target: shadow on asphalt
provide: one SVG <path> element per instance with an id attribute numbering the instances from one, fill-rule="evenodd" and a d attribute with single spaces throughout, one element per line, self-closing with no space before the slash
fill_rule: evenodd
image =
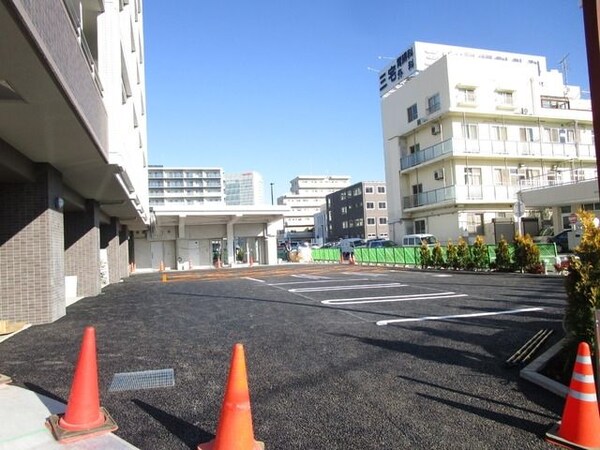
<path id="1" fill-rule="evenodd" d="M 65 399 L 53 393 L 48 391 L 41 387 L 35 384 L 28 382 L 24 382 L 23 385 L 28 389 L 36 393 L 44 396 L 56 401 L 66 404 L 67 402 Z"/>
<path id="2" fill-rule="evenodd" d="M 159 422 L 166 430 L 179 439 L 188 447 L 195 450 L 200 443 L 204 443 L 211 440 L 216 436 L 197 427 L 192 424 L 151 405 L 137 399 L 130 400 L 138 407 Z"/>

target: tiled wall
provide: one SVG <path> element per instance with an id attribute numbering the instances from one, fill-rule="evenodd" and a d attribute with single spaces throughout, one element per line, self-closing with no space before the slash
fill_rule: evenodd
<path id="1" fill-rule="evenodd" d="M 51 322 L 65 315 L 64 258 L 63 214 L 55 208 L 55 200 L 62 193 L 62 182 L 59 173 L 49 165 L 41 164 L 36 167 L 37 181 L 33 183 L 0 184 L 0 191 L 0 272 L 0 319 L 23 321 L 35 324 Z"/>

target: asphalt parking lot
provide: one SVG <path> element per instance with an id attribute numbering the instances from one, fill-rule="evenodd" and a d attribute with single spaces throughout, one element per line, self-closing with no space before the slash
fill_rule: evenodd
<path id="1" fill-rule="evenodd" d="M 224 269 L 169 274 L 165 283 L 159 274 L 137 275 L 105 289 L 101 295 L 84 299 L 69 307 L 65 317 L 52 324 L 32 327 L 0 343 L 0 372 L 11 376 L 17 384 L 66 402 L 84 327 L 96 326 L 101 402 L 120 426 L 116 434 L 141 449 L 192 449 L 214 437 L 233 345 L 239 341 L 245 346 L 255 437 L 271 449 L 554 449 L 541 438 L 562 413 L 563 399 L 519 378 L 518 368 L 507 368 L 503 362 L 541 328 L 553 328 L 555 341 L 561 336 L 561 322 L 565 299 L 562 277 L 497 274 L 414 271 L 382 267 L 327 265 L 286 265 L 235 270 Z M 109 391 L 114 374 L 173 368 L 174 387 Z"/>

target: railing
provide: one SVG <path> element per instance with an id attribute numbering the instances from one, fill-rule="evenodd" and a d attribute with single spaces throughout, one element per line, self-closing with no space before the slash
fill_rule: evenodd
<path id="1" fill-rule="evenodd" d="M 401 170 L 407 169 L 450 153 L 457 155 L 468 154 L 476 154 L 482 156 L 505 156 L 514 157 L 527 156 L 561 158 L 595 158 L 595 147 L 591 144 L 572 143 L 512 141 L 487 140 L 473 139 L 452 138 L 414 153 L 401 157 Z"/>
<path id="2" fill-rule="evenodd" d="M 84 34 L 79 12 L 74 7 L 72 3 L 68 0 L 63 0 L 63 4 L 64 4 L 70 20 L 72 24 L 84 56 L 90 69 L 90 72 L 99 91 L 102 95 L 103 87 L 98 72 L 95 61 Z"/>
<path id="3" fill-rule="evenodd" d="M 364 248 L 360 247 L 355 249 L 355 259 L 358 264 L 371 265 L 421 266 L 421 251 L 420 246 L 400 246 L 402 247 L 380 248 Z M 322 248 L 312 250 L 312 259 L 316 262 L 340 262 L 340 248 Z M 547 269 L 551 269 L 556 261 L 557 252 L 556 246 L 553 242 L 552 244 L 536 244 L 540 252 L 540 259 Z M 486 261 L 488 268 L 492 266 L 496 259 L 496 245 L 487 244 Z M 509 255 L 513 260 L 515 246 L 509 243 Z M 442 255 L 445 260 L 447 247 L 442 245 Z M 469 245 L 469 250 L 473 247 Z"/>
<path id="4" fill-rule="evenodd" d="M 516 193 L 520 187 L 511 185 L 453 185 L 446 187 L 424 192 L 403 197 L 403 208 L 405 209 L 436 204 L 449 201 L 459 202 L 478 201 L 483 201 L 492 203 L 497 202 L 510 202 L 516 200 Z"/>
<path id="5" fill-rule="evenodd" d="M 597 180 L 597 169 L 587 168 L 589 169 L 575 169 L 567 171 L 552 171 L 550 178 L 548 173 L 522 181 L 520 188 L 523 191 L 549 187 L 574 184 L 585 181 Z"/>
<path id="6" fill-rule="evenodd" d="M 445 154 L 452 153 L 453 148 L 452 145 L 452 138 L 435 145 L 409 155 L 403 156 L 401 159 L 401 169 L 406 169 L 436 158 Z"/>

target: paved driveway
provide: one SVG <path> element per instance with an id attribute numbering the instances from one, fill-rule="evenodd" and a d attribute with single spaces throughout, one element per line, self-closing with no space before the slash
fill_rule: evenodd
<path id="1" fill-rule="evenodd" d="M 32 327 L 0 344 L 0 372 L 12 376 L 16 382 L 60 400 L 66 400 L 84 326 L 94 325 L 97 330 L 101 401 L 120 426 L 117 435 L 142 449 L 195 449 L 198 443 L 210 440 L 215 432 L 233 343 L 242 342 L 245 348 L 256 438 L 265 442 L 268 449 L 521 449 L 552 448 L 541 437 L 562 412 L 563 400 L 519 378 L 517 368 L 505 368 L 504 361 L 541 328 L 555 328 L 554 340 L 559 338 L 565 296 L 561 278 L 504 274 L 479 274 L 408 271 L 393 268 L 329 265 L 289 265 L 238 270 L 213 270 L 169 275 L 165 284 L 158 274 L 135 276 L 122 283 L 107 287 L 101 296 L 84 299 L 68 308 L 67 316 L 50 325 Z M 173 368 L 175 387 L 109 391 L 114 374 Z"/>

